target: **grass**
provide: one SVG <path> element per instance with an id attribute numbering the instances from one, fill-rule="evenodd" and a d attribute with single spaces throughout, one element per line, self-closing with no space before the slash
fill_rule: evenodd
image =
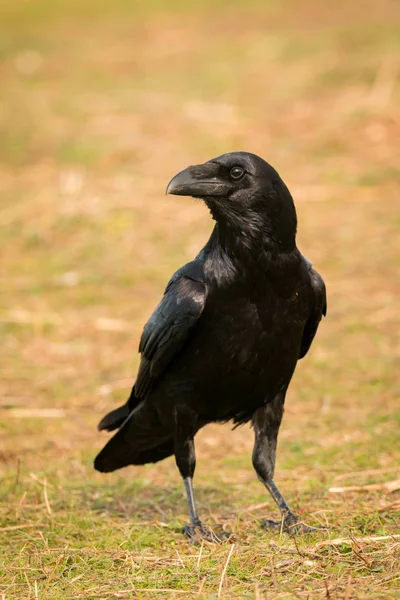
<path id="1" fill-rule="evenodd" d="M 0 120 L 0 265 L 1 392 L 0 591 L 4 599 L 140 598 L 250 598 L 255 600 L 297 598 L 400 598 L 400 491 L 388 492 L 384 484 L 399 478 L 399 270 L 398 163 L 399 111 L 397 5 L 394 1 L 323 4 L 304 2 L 202 3 L 201 7 L 182 3 L 55 2 L 29 0 L 0 8 L 2 93 Z M 138 364 L 136 349 L 143 326 L 173 270 L 198 252 L 212 226 L 202 204 L 163 195 L 166 183 L 182 167 L 233 149 L 247 149 L 260 154 L 276 166 L 294 194 L 299 215 L 299 245 L 328 281 L 329 311 L 310 354 L 299 366 L 292 385 L 280 437 L 277 479 L 290 503 L 307 522 L 329 526 L 327 530 L 300 539 L 264 532 L 259 528 L 260 519 L 277 515 L 251 468 L 252 432 L 246 426 L 229 434 L 229 426 L 209 426 L 197 436 L 198 465 L 195 482 L 201 514 L 211 526 L 233 530 L 232 544 L 190 546 L 179 532 L 187 518 L 184 494 L 173 460 L 103 476 L 93 471 L 92 460 L 107 438 L 95 431 L 101 415 L 125 399 Z M 329 488 L 383 484 L 379 489 L 332 493 Z"/>

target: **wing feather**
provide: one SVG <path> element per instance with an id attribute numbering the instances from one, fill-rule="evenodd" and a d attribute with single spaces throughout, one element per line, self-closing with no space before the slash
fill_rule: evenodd
<path id="1" fill-rule="evenodd" d="M 186 267 L 177 272 L 169 283 L 163 298 L 145 325 L 139 346 L 139 351 L 142 355 L 137 379 L 135 385 L 135 395 L 139 398 L 145 397 L 153 387 L 158 377 L 163 373 L 170 362 L 182 349 L 192 329 L 195 325 L 204 309 L 206 298 L 206 286 L 199 275 L 198 266 L 194 269 L 190 266 L 194 263 L 189 263 Z"/>
<path id="2" fill-rule="evenodd" d="M 310 275 L 313 294 L 313 299 L 310 315 L 307 321 L 304 329 L 302 341 L 300 349 L 299 359 L 303 358 L 307 353 L 316 334 L 320 322 L 323 316 L 326 316 L 327 312 L 327 306 L 326 289 L 324 281 L 317 271 L 313 269 L 311 264 L 308 260 L 308 266 Z"/>

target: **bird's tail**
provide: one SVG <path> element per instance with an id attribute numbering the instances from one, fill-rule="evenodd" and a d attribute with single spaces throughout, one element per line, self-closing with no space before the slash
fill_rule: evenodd
<path id="1" fill-rule="evenodd" d="M 129 405 L 127 402 L 126 404 L 112 411 L 106 415 L 102 418 L 98 425 L 98 430 L 100 431 L 104 430 L 108 431 L 112 431 L 120 427 L 129 415 Z"/>
<path id="2" fill-rule="evenodd" d="M 122 425 L 132 411 L 141 401 L 135 396 L 135 386 L 133 386 L 131 393 L 126 403 L 120 407 L 112 411 L 104 416 L 101 420 L 98 425 L 98 430 L 100 431 L 104 430 L 108 431 L 112 431 L 122 426 Z"/>
<path id="3" fill-rule="evenodd" d="M 96 470 L 103 472 L 110 472 L 129 465 L 139 465 L 151 462 L 158 462 L 174 453 L 174 444 L 170 432 L 162 424 L 155 409 L 147 402 L 143 401 L 131 411 L 123 421 L 118 431 L 107 443 L 95 459 L 94 466 Z M 104 422 L 103 429 L 117 428 L 116 422 L 122 419 L 126 405 L 104 417 L 99 426 Z M 111 415 L 116 413 L 115 418 Z"/>

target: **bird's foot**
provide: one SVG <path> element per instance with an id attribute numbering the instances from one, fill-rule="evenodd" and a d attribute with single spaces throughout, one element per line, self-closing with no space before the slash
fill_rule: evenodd
<path id="1" fill-rule="evenodd" d="M 290 514 L 284 516 L 282 521 L 278 521 L 266 520 L 262 521 L 261 526 L 265 528 L 271 529 L 279 532 L 282 531 L 289 534 L 305 534 L 328 529 L 325 527 L 315 527 L 309 526 L 303 522 L 294 514 L 290 512 Z"/>
<path id="2" fill-rule="evenodd" d="M 194 524 L 185 526 L 183 527 L 182 531 L 189 539 L 191 543 L 196 544 L 201 543 L 202 540 L 213 543 L 220 543 L 224 541 L 230 537 L 231 533 L 223 531 L 219 532 L 218 531 L 218 535 L 211 530 L 206 527 L 200 520 Z"/>

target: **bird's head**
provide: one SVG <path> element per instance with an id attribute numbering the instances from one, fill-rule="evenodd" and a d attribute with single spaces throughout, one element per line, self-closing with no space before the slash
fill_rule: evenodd
<path id="1" fill-rule="evenodd" d="M 258 156 L 245 152 L 232 152 L 210 160 L 200 165 L 190 166 L 176 175 L 167 186 L 166 194 L 189 196 L 203 199 L 221 228 L 249 241 L 262 238 L 284 251 L 293 249 L 295 245 L 296 225 L 296 214 L 292 198 L 286 186 L 275 169 Z"/>

